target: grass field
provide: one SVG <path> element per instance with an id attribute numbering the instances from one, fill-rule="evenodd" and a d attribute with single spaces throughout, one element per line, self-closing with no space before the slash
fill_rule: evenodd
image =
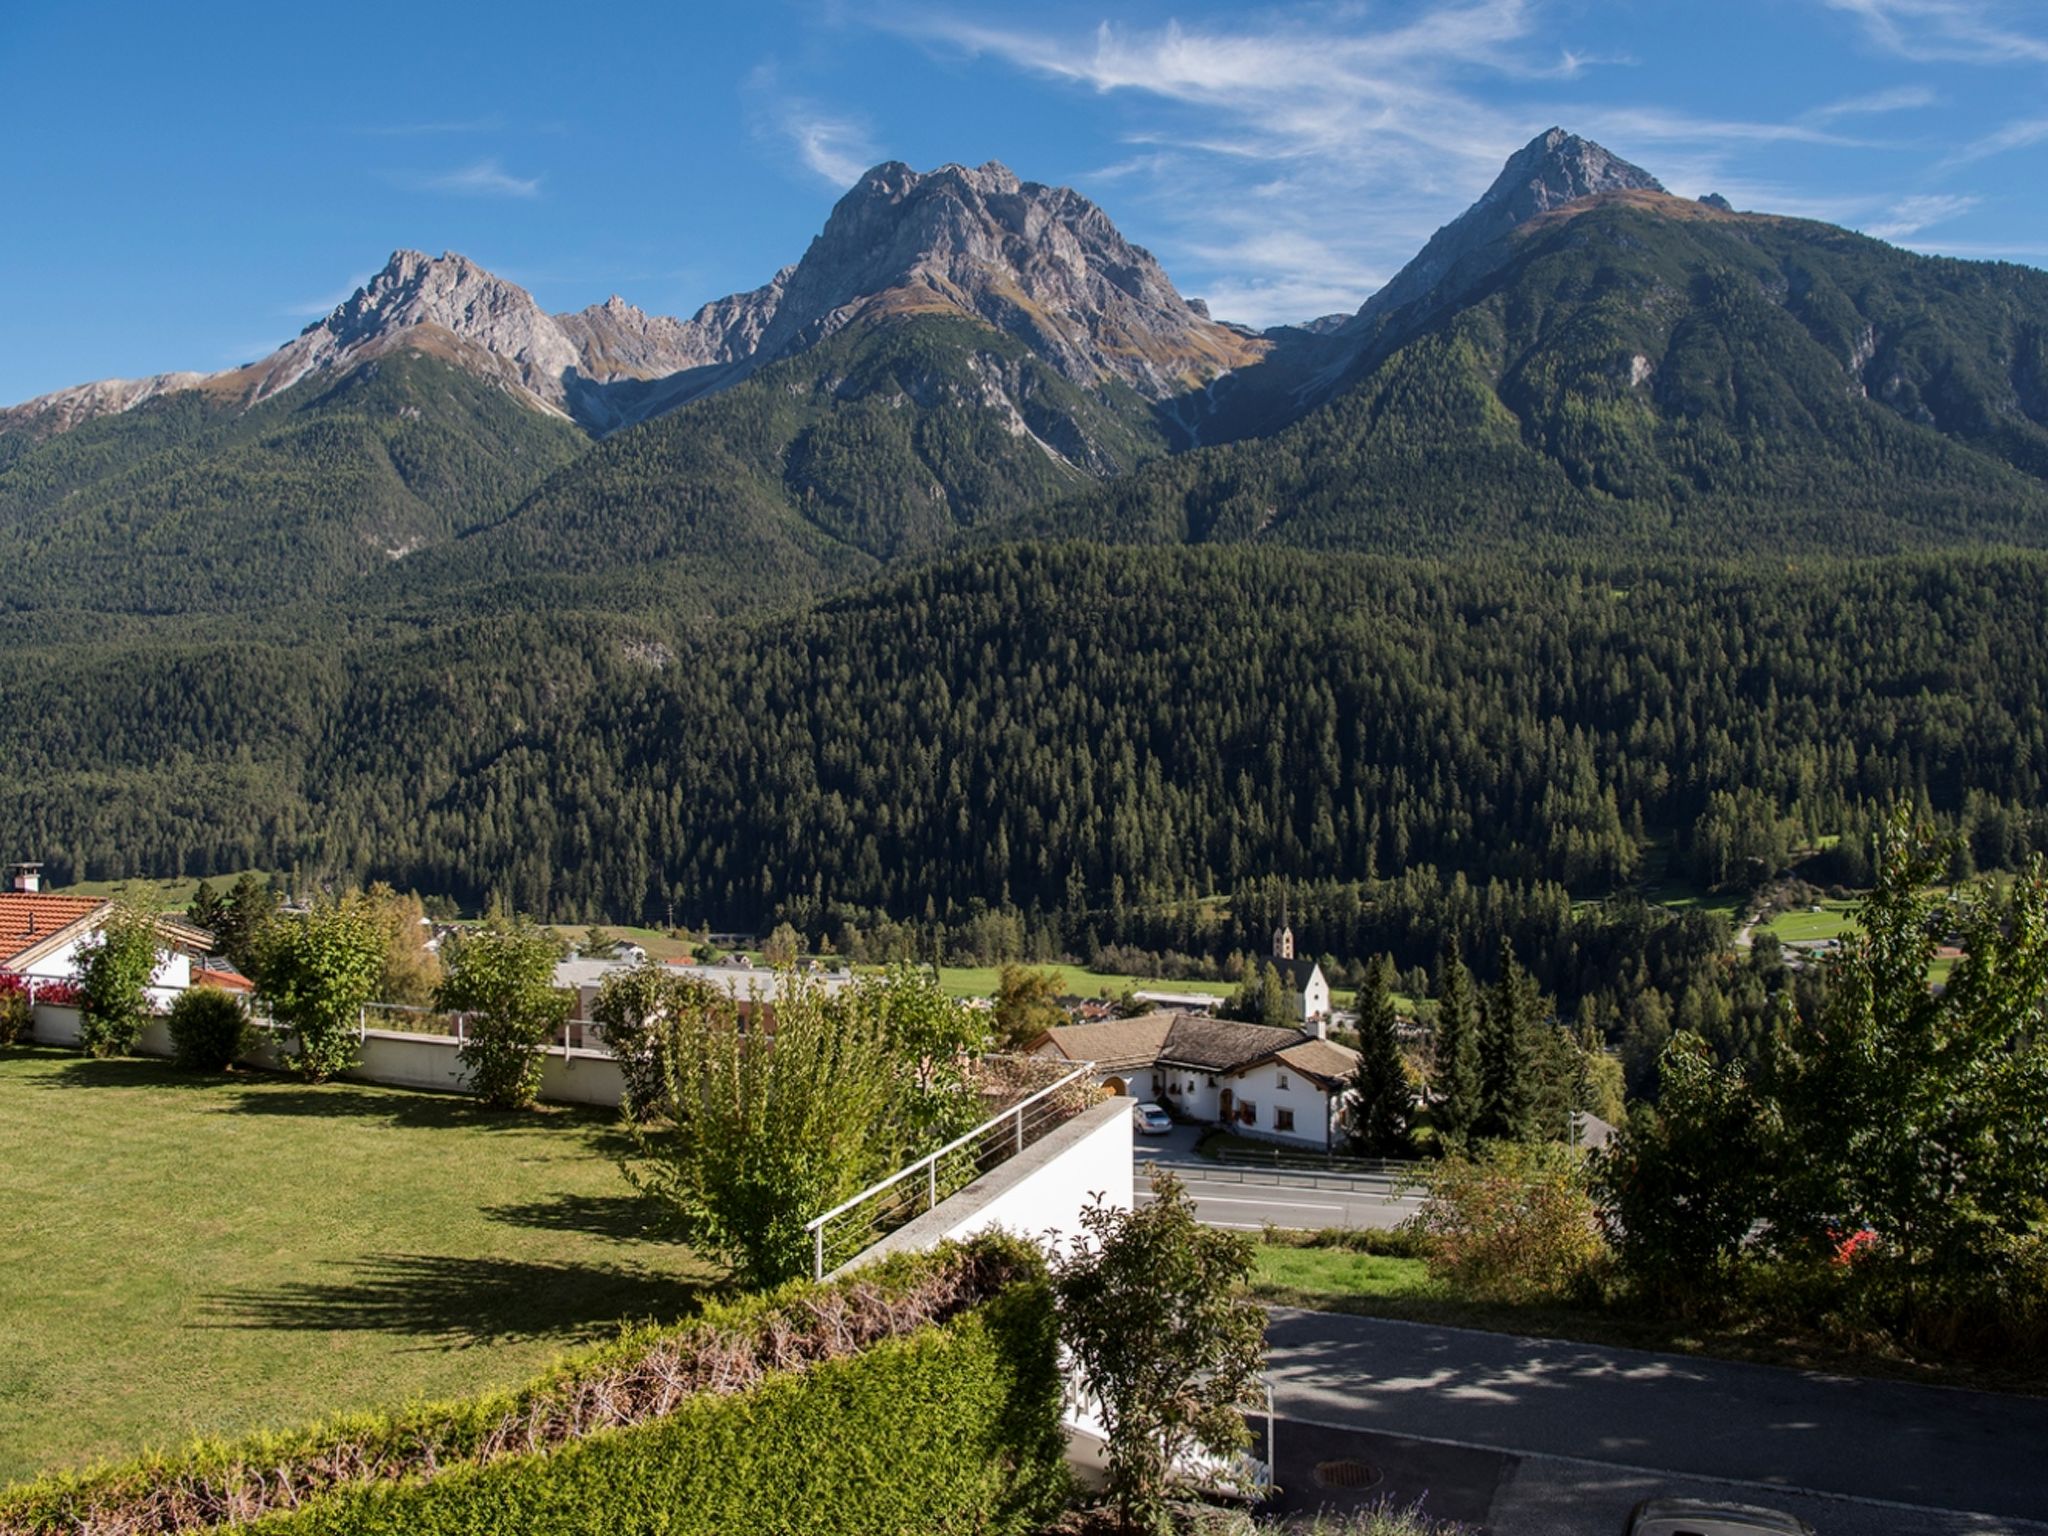
<path id="1" fill-rule="evenodd" d="M 315 1087 L 263 1076 L 197 1077 L 144 1061 L 93 1062 L 48 1050 L 0 1050 L 0 1481 L 207 1434 L 290 1424 L 344 1410 L 518 1382 L 566 1345 L 611 1333 L 622 1320 L 684 1316 L 713 1276 L 683 1248 L 651 1239 L 618 1169 L 612 1117 L 563 1110 L 498 1116 L 453 1097 L 345 1084 Z"/>
<path id="2" fill-rule="evenodd" d="M 181 912 L 188 908 L 202 880 L 197 877 L 177 877 L 158 879 L 137 877 L 131 879 L 100 881 L 83 881 L 59 889 L 58 894 L 90 898 L 110 898 L 132 902 L 149 910 Z M 206 878 L 216 892 L 224 897 L 241 876 L 239 872 Z M 252 871 L 259 880 L 267 878 L 263 871 Z"/>
<path id="3" fill-rule="evenodd" d="M 1854 913 L 1859 900 L 1825 900 L 1817 912 L 1802 908 L 1778 914 L 1755 930 L 1759 934 L 1767 932 L 1775 935 L 1781 943 L 1790 943 L 1836 939 L 1855 929 Z"/>
<path id="4" fill-rule="evenodd" d="M 1082 966 L 1050 964 L 1028 966 L 1033 970 L 1059 973 L 1062 993 L 1083 997 L 1118 996 L 1127 988 L 1227 997 L 1237 989 L 1232 983 L 1139 978 L 1094 971 Z M 993 997 L 999 982 L 1000 966 L 941 967 L 941 985 L 950 997 Z"/>
<path id="5" fill-rule="evenodd" d="M 1296 1304 L 1329 1307 L 1334 1299 L 1357 1305 L 1363 1302 L 1439 1297 L 1442 1289 L 1429 1278 L 1423 1259 L 1364 1253 L 1340 1248 L 1298 1247 L 1262 1241 L 1258 1248 L 1255 1284 L 1260 1296 L 1276 1300 L 1296 1298 Z"/>

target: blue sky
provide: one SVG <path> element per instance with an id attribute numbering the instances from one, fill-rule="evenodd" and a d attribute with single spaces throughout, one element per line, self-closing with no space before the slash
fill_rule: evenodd
<path id="1" fill-rule="evenodd" d="M 99 377 L 226 367 L 268 352 L 344 296 L 398 246 L 462 251 L 562 311 L 621 294 L 646 309 L 684 314 L 797 258 L 843 188 L 867 163 L 1002 160 L 1026 178 L 1080 187 L 1222 318 L 1265 324 L 1354 307 L 1489 183 L 1507 153 L 1553 122 L 1589 135 L 1690 195 L 1719 190 L 1740 206 L 1828 218 L 1930 252 L 2048 263 L 2048 0 L 1374 0 L 1316 5 L 851 3 L 823 0 L 647 5 L 232 4 L 9 0 L 0 50 L 0 402 Z"/>

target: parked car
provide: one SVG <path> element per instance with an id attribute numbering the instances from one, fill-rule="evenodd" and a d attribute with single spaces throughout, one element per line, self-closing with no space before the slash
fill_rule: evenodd
<path id="1" fill-rule="evenodd" d="M 1173 1129 L 1173 1120 L 1159 1104 L 1147 1102 L 1135 1105 L 1132 1112 L 1135 1128 L 1141 1135 L 1166 1135 Z"/>
<path id="2" fill-rule="evenodd" d="M 1632 1512 L 1625 1536 L 1815 1536 L 1814 1528 L 1804 1520 L 1788 1514 L 1754 1506 L 1710 1500 L 1664 1498 L 1642 1501 Z"/>

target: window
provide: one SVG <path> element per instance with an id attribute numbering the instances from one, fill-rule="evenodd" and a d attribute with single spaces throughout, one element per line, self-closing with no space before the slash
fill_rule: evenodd
<path id="1" fill-rule="evenodd" d="M 1288 1132 L 1294 1130 L 1294 1114 L 1292 1109 L 1275 1109 L 1275 1127 L 1276 1131 Z"/>
<path id="2" fill-rule="evenodd" d="M 1283 1072 L 1278 1074 L 1276 1085 L 1277 1090 L 1284 1091 L 1290 1087 L 1289 1080 L 1286 1074 Z"/>

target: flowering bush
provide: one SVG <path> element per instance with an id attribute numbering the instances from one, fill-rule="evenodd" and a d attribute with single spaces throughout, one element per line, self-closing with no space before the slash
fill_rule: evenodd
<path id="1" fill-rule="evenodd" d="M 26 1030 L 30 1017 L 31 1000 L 27 985 L 23 978 L 9 973 L 0 972 L 0 1046 L 15 1044 Z"/>

